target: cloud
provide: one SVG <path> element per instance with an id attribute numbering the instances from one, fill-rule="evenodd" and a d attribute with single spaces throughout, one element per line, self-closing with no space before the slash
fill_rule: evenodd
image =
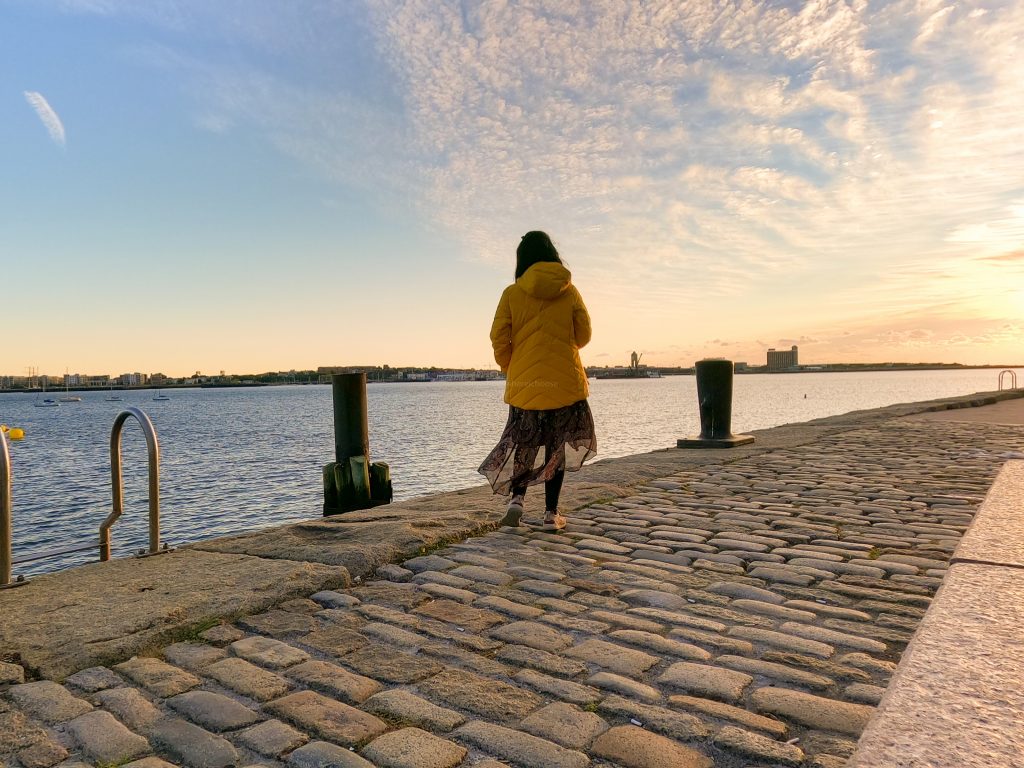
<path id="1" fill-rule="evenodd" d="M 24 95 L 26 100 L 34 110 L 54 142 L 63 149 L 66 145 L 65 129 L 59 117 L 42 94 L 35 91 L 25 91 Z"/>

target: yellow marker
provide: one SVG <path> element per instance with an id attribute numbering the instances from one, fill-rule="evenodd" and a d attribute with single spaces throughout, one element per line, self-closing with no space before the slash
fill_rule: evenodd
<path id="1" fill-rule="evenodd" d="M 23 429 L 19 428 L 10 428 L 9 431 L 9 436 L 12 441 L 19 441 L 24 439 L 25 434 Z"/>

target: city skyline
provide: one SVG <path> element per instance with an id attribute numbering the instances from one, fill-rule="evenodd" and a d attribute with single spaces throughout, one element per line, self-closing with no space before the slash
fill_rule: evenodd
<path id="1" fill-rule="evenodd" d="M 687 366 L 712 355 L 760 365 L 768 349 L 799 345 L 801 361 L 1015 363 L 1024 340 L 1024 98 L 1024 5 L 1014 2 L 799 2 L 795 0 L 559 3 L 376 1 L 307 3 L 177 0 L 6 0 L 0 39 L 9 61 L 0 74 L 0 157 L 8 182 L 0 186 L 0 276 L 5 316 L 0 359 L 13 377 L 29 368 L 160 372 L 309 370 L 322 363 L 492 368 L 487 330 L 523 231 L 550 231 L 592 312 L 595 341 L 581 353 L 587 366 L 616 365 L 636 349 L 653 366 Z"/>

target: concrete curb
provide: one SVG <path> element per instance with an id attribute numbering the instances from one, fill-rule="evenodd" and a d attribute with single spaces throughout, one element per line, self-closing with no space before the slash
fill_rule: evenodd
<path id="1" fill-rule="evenodd" d="M 861 737 L 847 768 L 991 768 L 995 766 L 1024 766 L 1024 690 L 1020 683 L 1024 668 L 1024 518 L 1024 461 L 1016 460 L 1005 464 L 954 554 L 948 574 L 904 654 L 880 704 Z"/>

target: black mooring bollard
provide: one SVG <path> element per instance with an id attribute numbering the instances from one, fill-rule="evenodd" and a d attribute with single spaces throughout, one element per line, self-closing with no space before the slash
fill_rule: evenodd
<path id="1" fill-rule="evenodd" d="M 732 435 L 731 430 L 731 409 L 733 374 L 733 361 L 721 359 L 708 359 L 699 361 L 695 365 L 699 411 L 701 424 L 701 432 L 699 436 L 677 440 L 677 448 L 727 448 L 753 442 L 755 438 L 751 435 Z"/>
<path id="2" fill-rule="evenodd" d="M 325 466 L 323 472 L 325 498 L 323 512 L 325 516 L 377 506 L 391 502 L 393 493 L 388 464 L 381 462 L 374 463 L 370 461 L 365 373 L 332 375 L 332 392 L 335 434 L 335 461 Z"/>

